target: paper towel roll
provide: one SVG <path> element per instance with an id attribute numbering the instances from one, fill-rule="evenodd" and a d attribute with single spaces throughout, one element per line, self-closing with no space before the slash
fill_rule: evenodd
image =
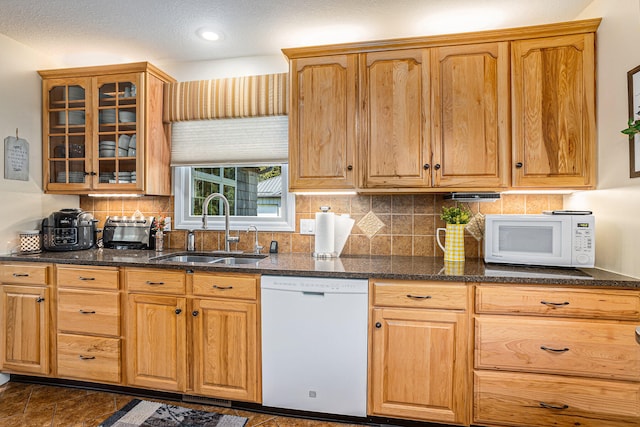
<path id="1" fill-rule="evenodd" d="M 326 212 L 320 212 L 316 214 L 315 247 L 314 256 L 335 256 L 335 217 L 334 213 Z"/>

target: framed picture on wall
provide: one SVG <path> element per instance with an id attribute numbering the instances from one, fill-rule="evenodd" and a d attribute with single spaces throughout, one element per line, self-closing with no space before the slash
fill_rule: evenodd
<path id="1" fill-rule="evenodd" d="M 628 98 L 629 118 L 632 118 L 634 121 L 640 119 L 640 66 L 638 66 L 628 72 Z M 630 175 L 631 178 L 636 177 L 640 177 L 640 133 L 636 133 L 629 136 Z"/>

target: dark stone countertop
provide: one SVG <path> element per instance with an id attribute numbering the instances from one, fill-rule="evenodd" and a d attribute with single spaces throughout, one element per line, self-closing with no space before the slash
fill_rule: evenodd
<path id="1" fill-rule="evenodd" d="M 460 265 L 455 263 L 446 265 L 442 257 L 385 256 L 346 256 L 329 260 L 313 258 L 311 254 L 271 254 L 256 264 L 233 265 L 189 263 L 170 263 L 157 261 L 155 257 L 185 252 L 181 250 L 167 250 L 162 252 L 138 250 L 91 249 L 78 251 L 58 252 L 43 252 L 39 254 L 22 254 L 0 255 L 0 261 L 39 262 L 86 265 L 129 267 L 146 267 L 206 271 L 219 271 L 273 275 L 290 275 L 325 277 L 399 279 L 530 284 L 568 285 L 640 289 L 640 279 L 621 275 L 598 269 L 580 269 L 518 266 L 495 264 L 485 264 L 482 259 L 470 258 Z M 193 254 L 202 252 L 189 252 Z"/>

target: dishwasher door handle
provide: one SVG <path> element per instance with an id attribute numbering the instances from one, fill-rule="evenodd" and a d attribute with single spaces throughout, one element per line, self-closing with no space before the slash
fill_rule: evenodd
<path id="1" fill-rule="evenodd" d="M 323 292 L 319 292 L 303 291 L 302 294 L 306 296 L 323 296 L 326 294 Z"/>

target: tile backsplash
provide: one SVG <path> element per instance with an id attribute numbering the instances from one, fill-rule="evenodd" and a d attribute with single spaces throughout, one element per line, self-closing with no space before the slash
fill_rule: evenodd
<path id="1" fill-rule="evenodd" d="M 331 206 L 331 211 L 337 214 L 348 214 L 357 221 L 343 251 L 343 255 L 391 255 L 442 256 L 443 254 L 436 241 L 436 228 L 446 226 L 440 218 L 441 206 L 453 204 L 443 200 L 441 195 L 408 195 L 296 196 L 296 232 L 259 232 L 259 243 L 267 250 L 272 239 L 278 241 L 279 252 L 313 253 L 315 244 L 313 235 L 303 235 L 299 233 L 300 219 L 313 219 L 320 206 Z M 93 198 L 81 195 L 80 208 L 92 213 L 102 227 L 108 215 L 131 215 L 137 210 L 146 215 L 160 215 L 173 217 L 173 197 L 109 198 Z M 563 209 L 563 195 L 504 195 L 496 202 L 466 203 L 473 213 L 538 214 L 545 210 Z M 217 250 L 223 248 L 223 231 L 196 231 L 196 250 Z M 165 245 L 170 248 L 182 249 L 186 248 L 186 230 L 175 230 L 170 232 Z M 467 257 L 482 257 L 481 244 L 467 232 L 465 236 L 465 252 Z M 240 237 L 240 241 L 234 249 L 248 251 L 253 249 L 254 236 L 243 231 L 232 231 L 232 235 Z M 378 225 L 372 228 L 360 221 L 367 215 Z M 363 225 L 364 231 L 357 224 Z"/>

